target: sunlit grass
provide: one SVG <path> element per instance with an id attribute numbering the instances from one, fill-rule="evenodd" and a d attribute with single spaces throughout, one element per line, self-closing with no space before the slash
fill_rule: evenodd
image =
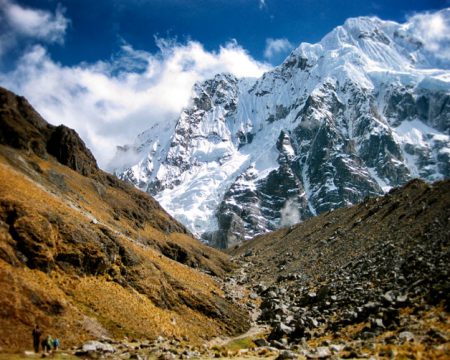
<path id="1" fill-rule="evenodd" d="M 169 338 L 181 338 L 187 335 L 192 343 L 201 343 L 203 339 L 227 333 L 229 329 L 218 318 L 206 316 L 196 309 L 212 307 L 218 296 L 224 295 L 212 278 L 197 270 L 164 256 L 159 249 L 170 243 L 176 243 L 198 267 L 211 269 L 222 275 L 225 267 L 229 267 L 227 256 L 214 249 L 207 247 L 185 234 L 164 231 L 152 225 L 170 224 L 170 218 L 157 205 L 150 202 L 150 221 L 137 228 L 134 219 L 116 213 L 111 204 L 119 208 L 132 208 L 137 206 L 123 190 L 105 185 L 94 186 L 94 181 L 52 161 L 32 156 L 32 160 L 43 172 L 35 175 L 27 164 L 25 155 L 16 169 L 0 150 L 0 200 L 17 208 L 24 214 L 25 220 L 33 223 L 40 219 L 49 223 L 55 234 L 55 243 L 52 251 L 76 254 L 83 252 L 106 257 L 101 238 L 105 238 L 103 231 L 109 231 L 110 243 L 120 245 L 140 260 L 137 264 L 127 267 L 119 262 L 110 264 L 111 269 L 115 269 L 116 275 L 109 272 L 92 276 L 74 269 L 55 266 L 49 274 L 23 266 L 15 267 L 0 259 L 0 348 L 22 350 L 32 348 L 31 330 L 35 323 L 41 324 L 45 332 L 61 338 L 63 348 L 79 344 L 89 339 L 99 337 L 152 339 L 160 335 Z M 66 233 L 85 234 L 91 238 L 81 239 L 82 244 L 68 241 L 60 232 L 61 225 Z M 7 231 L 1 230 L 0 235 L 0 246 L 9 250 L 14 243 Z M 51 183 L 47 177 L 50 170 L 64 177 L 64 189 Z M 53 308 L 59 309 L 60 313 L 51 313 Z M 92 216 L 98 220 L 96 225 L 91 220 Z"/>

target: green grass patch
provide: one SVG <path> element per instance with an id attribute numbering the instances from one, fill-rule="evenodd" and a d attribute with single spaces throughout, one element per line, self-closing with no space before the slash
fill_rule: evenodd
<path id="1" fill-rule="evenodd" d="M 240 338 L 242 339 L 237 339 L 230 342 L 223 347 L 227 350 L 233 351 L 237 351 L 241 349 L 250 349 L 256 347 L 255 343 L 253 342 L 251 338 Z"/>

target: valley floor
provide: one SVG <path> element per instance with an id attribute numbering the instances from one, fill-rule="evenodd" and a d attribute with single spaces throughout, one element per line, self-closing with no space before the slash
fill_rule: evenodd
<path id="1" fill-rule="evenodd" d="M 232 358 L 237 360 L 245 359 L 348 359 L 450 359 L 450 317 L 442 305 L 421 307 L 417 310 L 408 307 L 401 310 L 399 327 L 371 333 L 366 336 L 360 336 L 371 323 L 365 322 L 349 325 L 335 332 L 324 332 L 308 339 L 304 337 L 293 341 L 285 336 L 273 340 L 273 330 L 275 326 L 271 326 L 266 322 L 258 320 L 261 316 L 260 308 L 264 300 L 264 295 L 257 294 L 251 280 L 251 257 L 241 256 L 233 258 L 238 267 L 234 274 L 221 281 L 222 288 L 228 297 L 248 309 L 252 319 L 252 326 L 246 333 L 235 337 L 218 337 L 199 345 L 192 345 L 184 340 L 158 338 L 154 341 L 110 341 L 88 342 L 76 349 L 63 349 L 47 357 L 58 360 L 91 359 L 196 359 L 203 360 L 215 358 L 220 359 Z M 0 354 L 0 360 L 16 360 L 40 358 L 42 354 L 38 354 L 28 351 L 21 354 Z"/>

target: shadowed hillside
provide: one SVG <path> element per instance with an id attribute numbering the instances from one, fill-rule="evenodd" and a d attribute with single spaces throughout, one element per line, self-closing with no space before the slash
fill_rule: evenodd
<path id="1" fill-rule="evenodd" d="M 221 334 L 235 334 L 246 330 L 248 326 L 248 314 L 225 299 L 223 293 L 210 275 L 223 276 L 232 268 L 225 255 L 201 244 L 191 236 L 185 228 L 171 217 L 148 195 L 98 169 L 95 159 L 75 132 L 63 126 L 54 127 L 45 122 L 24 99 L 0 88 L 0 352 L 31 348 L 31 330 L 35 323 L 40 324 L 44 331 L 60 338 L 65 347 L 93 338 L 154 338 L 159 335 L 197 342 Z"/>

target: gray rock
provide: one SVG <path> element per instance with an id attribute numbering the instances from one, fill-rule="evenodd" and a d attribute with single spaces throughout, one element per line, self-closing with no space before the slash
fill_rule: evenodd
<path id="1" fill-rule="evenodd" d="M 309 359 L 326 359 L 330 357 L 331 357 L 332 354 L 329 348 L 327 347 L 322 346 L 316 348 L 311 351 L 305 351 L 305 356 Z"/>
<path id="2" fill-rule="evenodd" d="M 165 341 L 164 337 L 160 336 L 158 336 L 156 340 L 157 343 L 161 343 Z"/>
<path id="3" fill-rule="evenodd" d="M 289 350 L 283 350 L 285 351 L 281 351 L 279 355 L 276 359 L 277 360 L 293 359 L 297 359 L 298 357 L 299 356 L 295 353 Z"/>
<path id="4" fill-rule="evenodd" d="M 90 352 L 108 352 L 113 353 L 116 351 L 112 345 L 110 344 L 104 343 L 97 341 L 90 341 L 85 343 L 82 347 L 82 351 L 89 353 Z"/>
<path id="5" fill-rule="evenodd" d="M 276 348 L 278 349 L 285 350 L 289 350 L 290 348 L 286 343 L 281 341 L 275 340 L 271 340 L 271 345 Z"/>
<path id="6" fill-rule="evenodd" d="M 264 339 L 256 339 L 252 341 L 254 342 L 256 346 L 261 347 L 265 347 L 269 346 L 269 343 Z"/>
<path id="7" fill-rule="evenodd" d="M 344 349 L 345 345 L 341 344 L 331 344 L 329 347 L 330 350 L 334 353 L 338 353 Z"/>
<path id="8" fill-rule="evenodd" d="M 403 331 L 398 335 L 399 339 L 403 340 L 405 342 L 412 342 L 416 339 L 415 338 L 414 334 L 408 331 Z"/>
<path id="9" fill-rule="evenodd" d="M 175 354 L 169 352 L 167 353 L 162 354 L 157 358 L 160 360 L 175 360 L 177 358 Z"/>
<path id="10" fill-rule="evenodd" d="M 380 328 L 384 328 L 385 327 L 383 323 L 383 320 L 379 318 L 375 319 L 374 319 L 372 323 L 375 326 Z"/>
<path id="11" fill-rule="evenodd" d="M 282 323 L 278 323 L 273 329 L 268 338 L 270 340 L 279 340 L 285 336 L 289 335 L 294 332 L 294 329 Z"/>
<path id="12" fill-rule="evenodd" d="M 395 297 L 392 291 L 390 291 L 386 292 L 383 296 L 383 298 L 386 302 L 390 303 L 394 303 L 395 301 Z"/>
<path id="13" fill-rule="evenodd" d="M 131 360 L 143 360 L 144 358 L 138 354 L 131 354 L 129 358 Z"/>

